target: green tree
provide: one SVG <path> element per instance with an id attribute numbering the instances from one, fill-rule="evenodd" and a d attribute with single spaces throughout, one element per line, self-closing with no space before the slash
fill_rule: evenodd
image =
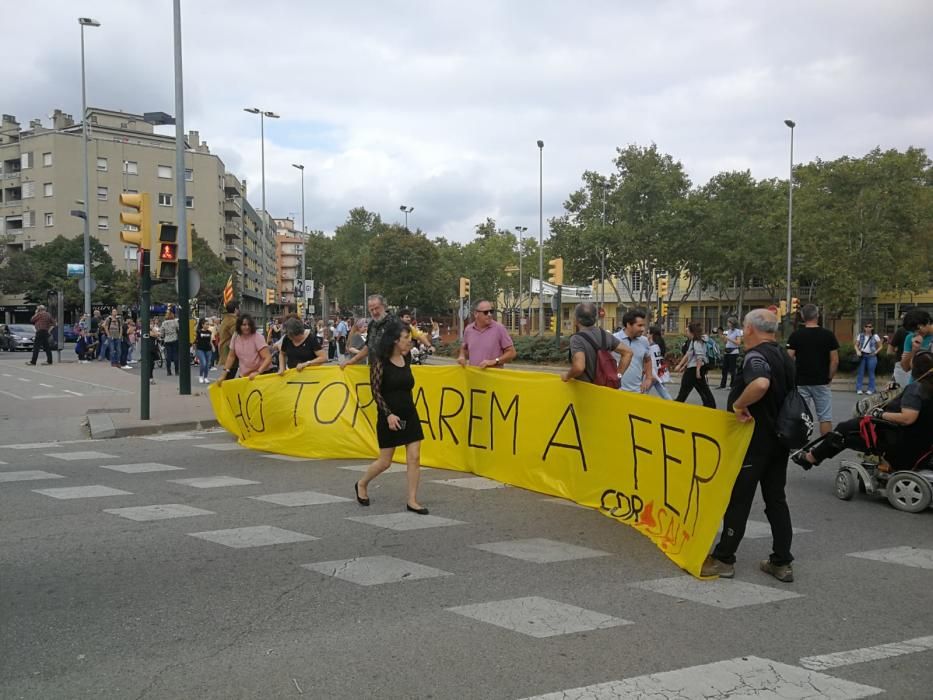
<path id="1" fill-rule="evenodd" d="M 417 308 L 421 312 L 432 312 L 438 309 L 439 303 L 438 292 L 435 272 L 439 259 L 438 251 L 433 243 L 421 232 L 413 232 L 398 224 L 384 227 L 369 243 L 368 254 L 361 270 L 373 291 L 384 295 L 392 306 Z"/>
<path id="2" fill-rule="evenodd" d="M 67 278 L 66 267 L 68 263 L 82 263 L 84 258 L 83 237 L 79 235 L 70 240 L 60 235 L 48 243 L 11 254 L 0 278 L 0 290 L 8 294 L 22 294 L 30 303 L 46 303 L 49 290 L 64 290 L 65 308 L 83 308 L 84 294 L 79 290 L 77 278 Z M 111 287 L 115 272 L 111 258 L 97 239 L 92 237 L 90 241 L 90 254 L 95 290 L 92 295 L 92 303 L 111 302 Z"/>

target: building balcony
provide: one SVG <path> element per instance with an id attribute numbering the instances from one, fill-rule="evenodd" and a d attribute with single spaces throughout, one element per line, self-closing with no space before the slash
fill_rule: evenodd
<path id="1" fill-rule="evenodd" d="M 238 197 L 229 197 L 224 200 L 223 210 L 226 217 L 236 217 L 238 218 L 242 216 L 242 206 Z"/>
<path id="2" fill-rule="evenodd" d="M 242 195 L 242 185 L 236 177 L 236 176 L 230 173 L 225 173 L 223 178 L 225 194 L 231 196 Z"/>
<path id="3" fill-rule="evenodd" d="M 224 247 L 224 258 L 228 260 L 241 260 L 243 252 L 241 247 L 231 244 L 226 244 Z"/>
<path id="4" fill-rule="evenodd" d="M 223 233 L 225 237 L 235 239 L 240 239 L 242 230 L 239 222 L 233 221 L 224 224 Z"/>

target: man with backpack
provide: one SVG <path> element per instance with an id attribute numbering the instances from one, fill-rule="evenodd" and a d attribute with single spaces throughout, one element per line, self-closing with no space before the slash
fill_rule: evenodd
<path id="1" fill-rule="evenodd" d="M 782 582 L 793 582 L 791 545 L 792 539 L 792 525 L 785 494 L 786 475 L 789 450 L 779 434 L 779 425 L 785 398 L 795 387 L 795 370 L 793 361 L 775 340 L 778 322 L 775 314 L 765 309 L 756 309 L 746 314 L 743 331 L 746 356 L 741 372 L 737 375 L 727 405 L 741 423 L 754 419 L 754 431 L 740 471 L 736 479 L 724 518 L 721 539 L 702 567 L 700 576 L 730 578 L 734 577 L 735 554 L 743 537 L 756 490 L 760 486 L 773 537 L 772 554 L 760 563 L 761 570 Z"/>
<path id="2" fill-rule="evenodd" d="M 595 325 L 598 312 L 597 306 L 592 303 L 580 303 L 575 308 L 574 314 L 577 331 L 570 339 L 571 367 L 562 374 L 562 380 L 566 382 L 573 379 L 618 389 L 620 377 L 625 373 L 632 361 L 633 353 L 626 343 L 621 342 L 606 331 Z M 614 362 L 611 353 L 619 354 L 618 364 Z"/>

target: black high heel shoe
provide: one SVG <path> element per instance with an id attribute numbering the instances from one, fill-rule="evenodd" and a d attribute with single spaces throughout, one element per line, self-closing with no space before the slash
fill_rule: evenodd
<path id="1" fill-rule="evenodd" d="M 360 497 L 358 487 L 358 482 L 355 482 L 354 487 L 357 502 L 362 506 L 370 506 L 370 498 L 364 498 Z"/>
<path id="2" fill-rule="evenodd" d="M 421 515 L 428 515 L 429 513 L 428 508 L 424 507 L 419 508 L 415 508 L 409 504 L 405 504 L 408 511 Z"/>

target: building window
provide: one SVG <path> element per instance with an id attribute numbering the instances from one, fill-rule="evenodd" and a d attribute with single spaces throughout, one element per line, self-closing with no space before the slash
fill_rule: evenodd
<path id="1" fill-rule="evenodd" d="M 186 196 L 185 198 L 186 208 L 191 209 L 195 208 L 194 207 L 194 197 L 192 196 Z"/>
<path id="2" fill-rule="evenodd" d="M 43 167 L 47 167 L 52 166 L 53 162 L 53 157 L 51 152 L 47 152 L 42 154 L 43 163 Z"/>
<path id="3" fill-rule="evenodd" d="M 185 180 L 188 181 L 193 181 L 193 169 L 185 169 Z"/>
<path id="4" fill-rule="evenodd" d="M 134 189 L 125 189 L 124 192 L 131 194 L 138 194 L 138 190 Z"/>
<path id="5" fill-rule="evenodd" d="M 45 226 L 50 227 L 54 225 L 54 218 L 53 213 L 45 213 L 44 217 L 45 219 Z"/>
<path id="6" fill-rule="evenodd" d="M 53 183 L 44 183 L 43 188 L 43 193 L 45 197 L 49 197 L 53 196 Z"/>
<path id="7" fill-rule="evenodd" d="M 108 171 L 108 163 L 107 158 L 101 158 L 99 156 L 96 160 L 96 167 L 97 171 L 105 172 Z"/>
<path id="8" fill-rule="evenodd" d="M 157 174 L 159 178 L 166 179 L 172 179 L 172 167 L 164 165 L 157 165 Z"/>
<path id="9" fill-rule="evenodd" d="M 21 153 L 21 169 L 26 169 L 32 167 L 32 152 L 26 153 Z"/>
<path id="10" fill-rule="evenodd" d="M 138 247 L 134 246 L 124 246 L 124 254 L 125 260 L 130 261 L 136 261 L 138 258 Z"/>
<path id="11" fill-rule="evenodd" d="M 159 193 L 158 198 L 158 204 L 161 206 L 172 206 L 173 200 L 172 194 L 166 193 Z"/>
<path id="12" fill-rule="evenodd" d="M 22 224 L 23 228 L 30 228 L 35 226 L 35 211 L 25 211 L 22 216 Z"/>
<path id="13" fill-rule="evenodd" d="M 23 182 L 21 188 L 21 199 L 33 198 L 35 195 L 35 182 Z"/>
<path id="14" fill-rule="evenodd" d="M 642 288 L 642 275 L 640 270 L 632 270 L 631 275 L 631 288 L 632 292 L 640 291 Z"/>
<path id="15" fill-rule="evenodd" d="M 97 199 L 100 201 L 106 201 L 108 198 L 108 187 L 97 187 Z"/>
<path id="16" fill-rule="evenodd" d="M 98 229 L 103 230 L 109 230 L 109 218 L 106 216 L 98 216 Z"/>
<path id="17" fill-rule="evenodd" d="M 138 175 L 138 162 L 134 161 L 124 161 L 123 170 L 125 174 L 134 175 Z"/>

